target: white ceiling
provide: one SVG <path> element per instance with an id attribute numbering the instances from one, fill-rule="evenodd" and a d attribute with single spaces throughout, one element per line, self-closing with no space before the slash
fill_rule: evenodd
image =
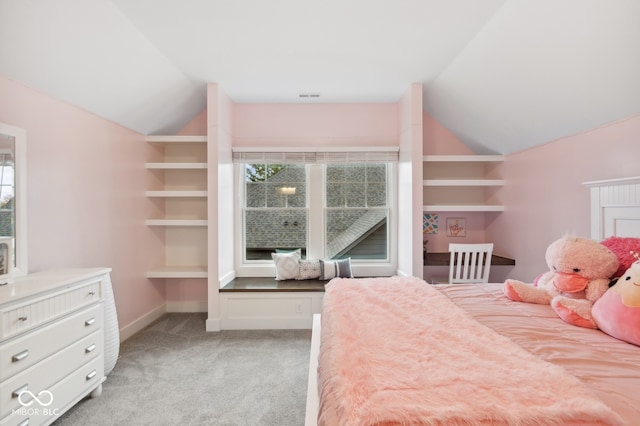
<path id="1" fill-rule="evenodd" d="M 175 133 L 206 107 L 206 82 L 217 82 L 235 102 L 396 102 L 412 82 L 424 84 L 424 109 L 477 152 L 506 154 L 640 113 L 640 0 L 203 0 L 0 0 L 0 74 L 145 134 Z M 301 100 L 298 93 L 320 93 L 319 99 Z"/>

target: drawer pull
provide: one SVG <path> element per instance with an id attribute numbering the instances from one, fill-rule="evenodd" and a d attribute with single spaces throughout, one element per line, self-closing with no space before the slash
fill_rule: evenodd
<path id="1" fill-rule="evenodd" d="M 13 399 L 14 398 L 19 398 L 22 393 L 28 390 L 28 384 L 26 384 L 13 391 L 11 395 Z"/>
<path id="2" fill-rule="evenodd" d="M 13 361 L 11 362 L 17 362 L 22 360 L 28 357 L 29 353 L 29 350 L 27 349 L 24 350 L 12 356 L 11 360 Z"/>
<path id="3" fill-rule="evenodd" d="M 96 293 L 95 291 L 91 291 L 87 294 L 90 296 L 94 296 Z"/>
<path id="4" fill-rule="evenodd" d="M 90 326 L 94 324 L 95 322 L 95 317 L 92 318 L 85 321 L 85 326 Z"/>
<path id="5" fill-rule="evenodd" d="M 96 370 L 93 370 L 93 371 L 86 375 L 86 381 L 88 381 L 92 379 L 96 376 L 97 373 Z"/>
<path id="6" fill-rule="evenodd" d="M 18 317 L 18 320 L 22 322 L 27 321 L 28 317 L 26 315 L 24 316 Z"/>
<path id="7" fill-rule="evenodd" d="M 93 344 L 89 346 L 85 349 L 85 353 L 89 353 L 95 350 L 97 345 Z"/>
<path id="8" fill-rule="evenodd" d="M 29 418 L 27 418 L 25 419 L 16 426 L 28 426 L 29 424 Z"/>

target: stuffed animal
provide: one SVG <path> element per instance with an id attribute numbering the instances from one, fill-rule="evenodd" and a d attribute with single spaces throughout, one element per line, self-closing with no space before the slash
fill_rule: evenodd
<path id="1" fill-rule="evenodd" d="M 550 304 L 559 317 L 568 323 L 588 328 L 598 328 L 592 317 L 591 310 L 593 303 L 601 297 L 609 288 L 610 277 L 614 274 L 618 267 L 618 259 L 614 253 L 602 244 L 589 239 L 566 236 L 555 241 L 548 246 L 545 257 L 549 271 L 541 275 L 534 284 L 528 284 L 517 280 L 509 279 L 505 281 L 503 290 L 506 296 L 515 301 L 540 304 Z"/>
<path id="2" fill-rule="evenodd" d="M 593 318 L 598 327 L 604 332 L 618 339 L 640 346 L 640 260 L 636 260 L 618 280 L 615 285 L 608 289 L 604 295 L 595 302 L 592 309 Z"/>

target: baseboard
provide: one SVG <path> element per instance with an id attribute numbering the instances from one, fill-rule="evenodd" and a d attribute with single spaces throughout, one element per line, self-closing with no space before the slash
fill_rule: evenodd
<path id="1" fill-rule="evenodd" d="M 208 312 L 208 308 L 207 301 L 168 301 L 166 304 L 166 312 L 178 313 L 191 312 Z"/>
<path id="2" fill-rule="evenodd" d="M 312 329 L 313 322 L 312 318 L 284 318 L 263 317 L 261 318 L 233 318 L 235 319 L 222 318 L 220 324 L 222 330 L 239 330 L 290 329 Z"/>
<path id="3" fill-rule="evenodd" d="M 217 332 L 221 331 L 220 323 L 220 319 L 207 319 L 206 322 L 206 331 L 209 332 Z"/>
<path id="4" fill-rule="evenodd" d="M 167 312 L 166 308 L 166 304 L 163 304 L 144 315 L 123 327 L 119 329 L 120 339 L 121 343 L 151 324 L 158 319 Z"/>

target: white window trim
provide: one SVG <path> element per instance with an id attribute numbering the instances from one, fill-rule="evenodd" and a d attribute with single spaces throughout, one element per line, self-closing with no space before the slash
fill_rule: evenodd
<path id="1" fill-rule="evenodd" d="M 397 203 L 398 173 L 397 163 L 390 162 L 387 168 L 388 223 L 389 249 L 388 260 L 352 260 L 352 270 L 355 276 L 390 276 L 395 274 L 398 262 L 397 253 L 398 242 Z M 237 277 L 254 277 L 275 276 L 275 268 L 272 261 L 252 261 L 248 263 L 244 262 L 244 249 L 245 245 L 243 204 L 245 195 L 244 168 L 244 163 L 237 163 L 234 168 L 234 178 L 236 198 L 234 209 L 235 215 L 239 220 L 234 221 L 235 225 L 234 234 L 235 240 L 242 244 L 235 244 L 234 264 Z M 322 164 L 310 165 L 307 169 L 307 181 L 310 186 L 307 194 L 321 192 L 321 197 L 314 198 L 321 204 L 318 206 L 312 205 L 311 200 L 307 200 L 308 218 L 308 223 L 322 223 L 323 226 L 307 226 L 307 259 L 322 259 L 325 245 L 324 236 L 324 216 L 325 212 L 324 203 L 325 195 L 324 184 L 325 180 Z"/>

